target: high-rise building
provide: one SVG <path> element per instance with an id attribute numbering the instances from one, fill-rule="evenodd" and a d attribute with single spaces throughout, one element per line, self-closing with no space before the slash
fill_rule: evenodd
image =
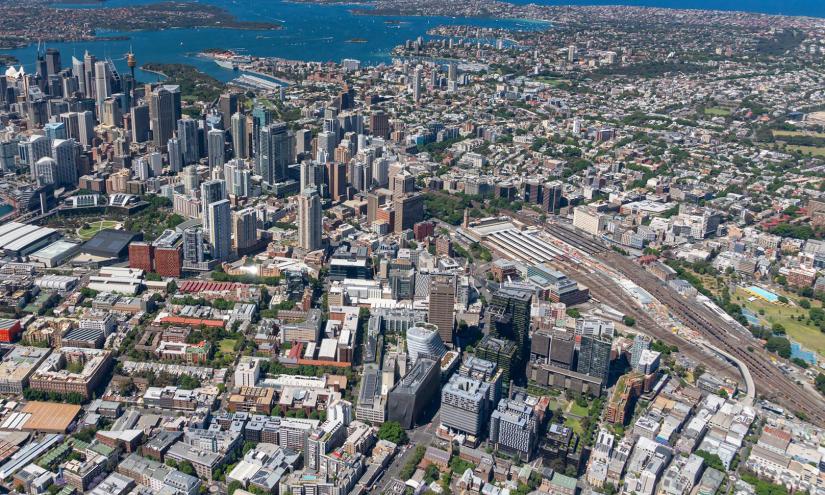
<path id="1" fill-rule="evenodd" d="M 231 136 L 234 154 L 234 158 L 239 159 L 244 159 L 248 158 L 247 127 L 247 120 L 246 115 L 236 112 L 231 116 Z"/>
<path id="2" fill-rule="evenodd" d="M 51 142 L 46 136 L 38 135 L 31 135 L 28 140 L 20 142 L 18 146 L 18 152 L 21 164 L 25 165 L 32 166 L 40 159 L 51 155 Z"/>
<path id="3" fill-rule="evenodd" d="M 460 375 L 455 373 L 442 389 L 441 398 L 440 418 L 442 427 L 447 428 L 452 433 L 461 433 L 478 438 L 485 430 L 489 412 L 488 401 L 490 383 Z"/>
<path id="4" fill-rule="evenodd" d="M 192 227 L 184 230 L 183 253 L 184 261 L 197 264 L 203 262 L 205 258 L 203 246 L 203 230 L 199 227 Z"/>
<path id="5" fill-rule="evenodd" d="M 439 389 L 440 372 L 439 361 L 421 357 L 412 368 L 395 386 L 388 394 L 388 401 L 387 420 L 399 422 L 403 428 L 410 429 L 415 425 L 425 409 L 432 404 L 432 400 Z"/>
<path id="6" fill-rule="evenodd" d="M 56 184 L 61 185 L 76 185 L 78 175 L 77 170 L 78 152 L 76 142 L 72 139 L 63 140 L 59 139 L 52 142 L 52 157 L 57 164 L 57 171 Z"/>
<path id="7" fill-rule="evenodd" d="M 88 98 L 95 98 L 96 91 L 95 90 L 95 68 L 96 58 L 87 51 L 84 53 L 83 68 L 83 74 L 85 90 L 85 96 Z"/>
<path id="8" fill-rule="evenodd" d="M 207 139 L 208 159 L 210 169 L 223 166 L 225 162 L 225 131 L 220 129 L 211 129 L 208 133 Z"/>
<path id="9" fill-rule="evenodd" d="M 431 323 L 418 323 L 406 330 L 406 337 L 407 351 L 411 364 L 415 364 L 419 357 L 426 356 L 439 360 L 446 354 L 447 350 L 439 334 L 437 327 Z"/>
<path id="10" fill-rule="evenodd" d="M 537 443 L 537 419 L 533 408 L 518 398 L 510 399 L 505 398 L 500 401 L 496 410 L 492 412 L 490 419 L 489 440 L 493 445 L 495 450 L 503 452 L 509 455 L 514 455 L 523 460 L 529 461 Z"/>
<path id="11" fill-rule="evenodd" d="M 148 141 L 150 128 L 149 107 L 146 105 L 139 105 L 131 108 L 131 133 L 132 141 L 136 143 L 142 143 Z"/>
<path id="12" fill-rule="evenodd" d="M 421 94 L 422 76 L 422 71 L 420 67 L 417 67 L 414 71 L 412 79 L 412 84 L 413 100 L 417 103 L 420 99 Z"/>
<path id="13" fill-rule="evenodd" d="M 203 213 L 202 222 L 204 230 L 211 233 L 209 221 L 210 221 L 208 206 L 212 203 L 226 199 L 226 184 L 224 180 L 210 180 L 200 184 L 200 195 L 201 203 L 203 206 Z M 211 237 L 210 238 L 210 242 L 212 242 Z"/>
<path id="14" fill-rule="evenodd" d="M 526 289 L 504 285 L 493 293 L 491 304 L 487 311 L 488 327 L 492 333 L 501 338 L 512 340 L 516 342 L 518 351 L 518 373 L 514 373 L 514 379 L 522 376 L 529 352 L 529 339 L 531 319 L 531 310 L 532 292 Z"/>
<path id="15" fill-rule="evenodd" d="M 236 251 L 243 253 L 257 245 L 257 212 L 252 208 L 248 208 L 234 213 L 232 225 L 234 244 Z"/>
<path id="16" fill-rule="evenodd" d="M 252 111 L 252 152 L 255 159 L 255 169 L 256 173 L 260 174 L 261 133 L 263 129 L 271 124 L 273 120 L 273 115 L 271 111 L 260 106 L 256 106 Z"/>
<path id="17" fill-rule="evenodd" d="M 224 199 L 208 204 L 208 213 L 209 225 L 208 230 L 210 243 L 212 247 L 212 257 L 216 260 L 222 261 L 228 258 L 231 253 L 231 210 L 229 201 Z"/>
<path id="18" fill-rule="evenodd" d="M 421 194 L 408 194 L 403 196 L 399 197 L 394 200 L 394 206 L 395 216 L 394 229 L 396 234 L 412 228 L 417 223 L 424 219 L 424 196 Z"/>
<path id="19" fill-rule="evenodd" d="M 44 127 L 45 134 L 51 143 L 52 142 L 58 139 L 68 139 L 68 134 L 66 126 L 63 122 L 49 122 Z"/>
<path id="20" fill-rule="evenodd" d="M 173 137 L 167 142 L 168 158 L 171 173 L 177 173 L 183 170 L 183 154 L 180 141 L 177 137 Z"/>
<path id="21" fill-rule="evenodd" d="M 303 191 L 297 198 L 298 202 L 298 220 L 299 238 L 298 242 L 299 246 L 307 251 L 314 251 L 322 248 L 322 215 L 320 197 L 314 189 L 308 188 Z"/>
<path id="22" fill-rule="evenodd" d="M 428 318 L 429 322 L 437 327 L 440 337 L 445 343 L 452 344 L 454 340 L 453 334 L 455 318 L 454 313 L 456 289 L 456 284 L 455 275 L 439 274 L 431 277 L 431 283 L 429 301 L 429 313 Z"/>
<path id="23" fill-rule="evenodd" d="M 61 113 L 59 117 L 61 122 L 63 123 L 66 129 L 67 138 L 71 138 L 79 141 L 80 137 L 78 115 L 76 112 L 64 112 L 66 113 Z"/>
<path id="24" fill-rule="evenodd" d="M 347 187 L 347 167 L 345 163 L 329 162 L 326 165 L 329 189 L 329 195 L 332 197 L 333 201 L 340 201 L 345 198 Z"/>
<path id="25" fill-rule="evenodd" d="M 180 141 L 184 163 L 187 165 L 198 162 L 200 155 L 198 137 L 198 123 L 193 119 L 187 117 L 177 121 L 177 137 Z"/>
<path id="26" fill-rule="evenodd" d="M 47 185 L 57 185 L 57 163 L 53 158 L 46 156 L 37 160 L 31 167 L 32 176 L 39 187 Z"/>
<path id="27" fill-rule="evenodd" d="M 286 176 L 286 170 L 293 154 L 292 152 L 293 140 L 289 133 L 287 125 L 283 121 L 266 126 L 261 130 L 260 139 L 260 154 L 259 161 L 260 173 L 265 183 L 274 184 L 283 180 Z"/>
<path id="28" fill-rule="evenodd" d="M 60 51 L 54 48 L 47 48 L 45 52 L 45 57 L 47 68 L 47 75 L 57 75 L 62 69 L 62 65 Z"/>
<path id="29" fill-rule="evenodd" d="M 612 345 L 610 339 L 594 335 L 582 335 L 578 357 L 576 372 L 602 379 L 602 384 L 606 384 L 609 372 L 610 357 Z"/>
<path id="30" fill-rule="evenodd" d="M 156 147 L 161 148 L 165 147 L 174 133 L 176 108 L 175 95 L 164 85 L 153 90 L 149 97 L 149 102 L 153 142 Z"/>
<path id="31" fill-rule="evenodd" d="M 108 64 L 104 61 L 97 61 L 94 66 L 95 97 L 98 108 L 102 106 L 104 101 L 111 95 L 111 89 L 109 69 Z"/>
<path id="32" fill-rule="evenodd" d="M 85 147 L 92 146 L 95 135 L 95 120 L 94 113 L 87 109 L 86 111 L 78 112 L 78 124 L 79 142 Z"/>
<path id="33" fill-rule="evenodd" d="M 386 139 L 389 135 L 390 129 L 388 115 L 382 111 L 376 111 L 370 115 L 370 133 L 374 136 Z"/>
<path id="34" fill-rule="evenodd" d="M 494 364 L 502 371 L 502 381 L 504 385 L 509 384 L 511 376 L 510 372 L 513 366 L 517 365 L 516 361 L 518 354 L 518 350 L 516 344 L 512 341 L 496 338 L 491 335 L 486 335 L 475 348 L 475 356 Z"/>
<path id="35" fill-rule="evenodd" d="M 639 362 L 642 352 L 650 348 L 651 340 L 649 337 L 641 334 L 635 336 L 631 350 L 631 367 L 635 369 Z"/>
<path id="36" fill-rule="evenodd" d="M 226 93 L 219 96 L 218 106 L 222 119 L 222 129 L 229 129 L 231 124 L 231 117 L 239 110 L 238 99 L 238 93 Z"/>

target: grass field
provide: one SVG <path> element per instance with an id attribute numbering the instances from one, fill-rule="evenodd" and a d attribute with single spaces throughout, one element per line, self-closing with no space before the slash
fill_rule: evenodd
<path id="1" fill-rule="evenodd" d="M 807 348 L 825 357 L 825 335 L 818 328 L 808 325 L 803 321 L 798 321 L 797 316 L 807 317 L 807 311 L 798 306 L 785 305 L 778 303 L 773 303 L 757 298 L 753 301 L 748 301 L 750 295 L 739 287 L 734 296 L 734 302 L 747 308 L 771 324 L 778 323 L 784 327 L 789 338 Z M 765 311 L 763 315 L 759 314 L 761 310 Z"/>
<path id="2" fill-rule="evenodd" d="M 570 428 L 578 435 L 582 435 L 584 432 L 583 428 L 579 420 L 571 417 L 569 417 L 565 420 L 564 425 Z"/>
<path id="3" fill-rule="evenodd" d="M 817 156 L 821 157 L 825 156 L 825 147 L 806 146 L 800 145 L 787 145 L 787 149 L 791 151 L 798 151 L 804 154 L 808 154 L 809 153 L 813 156 Z"/>
<path id="4" fill-rule="evenodd" d="M 803 131 L 796 131 L 776 130 L 771 131 L 775 137 L 783 137 L 806 136 L 810 136 L 816 138 L 825 138 L 825 133 L 811 133 Z"/>
<path id="5" fill-rule="evenodd" d="M 588 409 L 579 405 L 574 401 L 572 401 L 568 410 L 568 412 L 574 416 L 581 417 L 586 417 L 588 414 Z"/>
<path id="6" fill-rule="evenodd" d="M 77 231 L 77 235 L 84 241 L 90 239 L 101 230 L 119 227 L 120 222 L 108 220 L 100 220 L 102 221 L 89 222 L 87 223 L 88 227 L 84 228 L 79 228 Z"/>
<path id="7" fill-rule="evenodd" d="M 716 116 L 720 116 L 725 117 L 731 115 L 731 110 L 723 107 L 712 107 L 704 109 L 704 113 L 707 115 Z"/>
<path id="8" fill-rule="evenodd" d="M 229 354 L 234 352 L 234 347 L 237 341 L 236 339 L 224 339 L 219 342 L 218 349 L 225 354 Z"/>

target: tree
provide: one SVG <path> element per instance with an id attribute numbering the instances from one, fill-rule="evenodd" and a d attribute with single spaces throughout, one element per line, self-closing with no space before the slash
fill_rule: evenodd
<path id="1" fill-rule="evenodd" d="M 629 327 L 633 327 L 634 326 L 636 322 L 635 318 L 626 315 L 623 319 L 623 323 L 627 326 Z"/>
<path id="2" fill-rule="evenodd" d="M 407 442 L 407 434 L 399 423 L 395 421 L 388 421 L 382 424 L 378 432 L 378 438 L 382 440 L 386 440 L 400 445 Z"/>
<path id="3" fill-rule="evenodd" d="M 575 308 L 568 308 L 566 311 L 567 316 L 577 319 L 581 317 L 581 314 L 579 310 Z"/>
<path id="4" fill-rule="evenodd" d="M 188 461 L 182 461 L 182 462 L 178 464 L 178 470 L 188 475 L 193 476 L 195 475 L 195 470 L 192 464 Z"/>
<path id="5" fill-rule="evenodd" d="M 227 491 L 228 495 L 233 495 L 236 490 L 243 488 L 243 484 L 237 480 L 233 480 L 233 481 L 229 483 L 227 487 Z"/>

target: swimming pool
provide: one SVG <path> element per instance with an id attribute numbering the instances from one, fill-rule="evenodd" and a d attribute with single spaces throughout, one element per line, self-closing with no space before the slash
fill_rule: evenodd
<path id="1" fill-rule="evenodd" d="M 775 302 L 779 299 L 777 295 L 769 291 L 764 289 L 757 286 L 749 286 L 746 290 L 754 295 L 759 297 L 769 302 Z"/>

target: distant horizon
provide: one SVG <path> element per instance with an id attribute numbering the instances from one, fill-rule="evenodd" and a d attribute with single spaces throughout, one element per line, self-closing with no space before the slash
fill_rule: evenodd
<path id="1" fill-rule="evenodd" d="M 501 0 L 509 3 L 518 4 L 531 4 L 554 6 L 609 6 L 648 7 L 674 9 L 698 10 L 737 11 L 762 14 L 825 18 L 825 2 L 810 0 L 738 0 L 734 1 L 704 0 Z"/>

